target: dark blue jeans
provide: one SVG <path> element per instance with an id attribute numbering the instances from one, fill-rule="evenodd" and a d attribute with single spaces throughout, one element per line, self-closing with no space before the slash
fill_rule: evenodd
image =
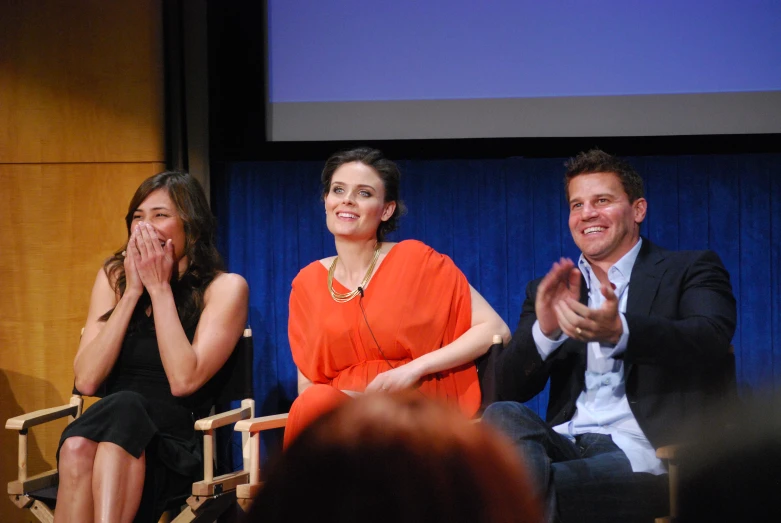
<path id="1" fill-rule="evenodd" d="M 652 522 L 654 517 L 667 515 L 668 507 L 668 494 L 667 477 L 633 472 L 629 460 L 608 434 L 585 434 L 577 436 L 574 442 L 556 432 L 533 411 L 521 403 L 511 402 L 498 402 L 489 406 L 483 414 L 483 421 L 496 427 L 510 438 L 519 450 L 548 513 L 548 520 L 564 523 L 615 523 Z"/>

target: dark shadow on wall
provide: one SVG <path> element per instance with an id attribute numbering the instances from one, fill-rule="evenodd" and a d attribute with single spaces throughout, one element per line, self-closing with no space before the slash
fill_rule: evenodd
<path id="1" fill-rule="evenodd" d="M 18 431 L 4 430 L 6 419 L 40 408 L 49 408 L 66 404 L 67 400 L 62 398 L 51 383 L 39 378 L 2 369 L 0 375 L 0 418 L 4 427 L 0 434 L 0 484 L 5 491 L 7 483 L 17 479 Z M 55 455 L 57 442 L 67 422 L 67 418 L 51 422 L 45 425 L 32 428 L 28 433 L 28 477 L 56 467 Z M 26 515 L 7 499 L 0 503 L 0 522 L 20 522 L 29 520 L 29 514 Z M 40 397 L 47 398 L 48 405 L 37 405 L 31 408 L 22 408 L 17 398 L 21 391 L 40 390 Z M 47 449 L 41 447 L 41 442 L 46 442 Z"/>

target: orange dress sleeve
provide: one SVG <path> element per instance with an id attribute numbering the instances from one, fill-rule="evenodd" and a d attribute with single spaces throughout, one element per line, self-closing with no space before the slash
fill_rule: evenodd
<path id="1" fill-rule="evenodd" d="M 314 262 L 300 271 L 293 281 L 289 301 L 288 336 L 294 362 L 300 371 L 312 381 L 316 383 L 323 380 L 312 373 L 316 365 L 315 359 L 319 356 L 320 351 L 313 346 L 316 340 L 309 334 L 315 327 L 313 318 L 308 313 L 312 306 L 311 292 L 318 284 L 316 276 L 317 271 L 315 265 L 320 262 Z M 308 351 L 307 347 L 312 347 Z"/>

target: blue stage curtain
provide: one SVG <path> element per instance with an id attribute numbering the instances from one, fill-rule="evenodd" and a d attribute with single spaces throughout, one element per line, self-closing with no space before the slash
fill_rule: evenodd
<path id="1" fill-rule="evenodd" d="M 671 249 L 713 249 L 721 256 L 729 272 L 738 304 L 739 321 L 734 340 L 739 385 L 744 396 L 752 390 L 778 389 L 781 384 L 781 154 L 653 157 L 628 158 L 645 179 L 649 211 L 641 233 L 659 245 Z M 517 323 L 527 281 L 545 274 L 554 260 L 562 256 L 576 257 L 578 253 L 567 228 L 568 208 L 563 195 L 563 159 L 510 159 L 496 160 L 399 161 L 402 172 L 402 196 L 410 210 L 389 240 L 416 238 L 451 256 L 473 284 L 514 330 Z M 288 301 L 290 285 L 298 270 L 312 261 L 335 254 L 333 240 L 324 224 L 324 205 L 320 198 L 320 162 L 256 162 L 226 164 L 213 175 L 212 188 L 222 248 L 230 271 L 245 275 L 250 285 L 250 319 L 256 342 L 254 376 L 259 415 L 286 411 L 296 394 L 296 370 L 292 361 L 287 338 Z M 547 400 L 547 390 L 528 404 L 543 416 Z"/>

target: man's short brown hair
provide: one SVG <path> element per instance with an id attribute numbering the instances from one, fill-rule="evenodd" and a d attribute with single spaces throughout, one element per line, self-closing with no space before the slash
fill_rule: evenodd
<path id="1" fill-rule="evenodd" d="M 599 149 L 592 149 L 586 152 L 582 152 L 565 163 L 566 171 L 564 180 L 566 197 L 569 201 L 569 183 L 574 177 L 584 174 L 603 173 L 615 173 L 618 177 L 631 203 L 644 196 L 643 181 L 641 177 L 629 163 L 617 157 L 611 155 Z"/>

